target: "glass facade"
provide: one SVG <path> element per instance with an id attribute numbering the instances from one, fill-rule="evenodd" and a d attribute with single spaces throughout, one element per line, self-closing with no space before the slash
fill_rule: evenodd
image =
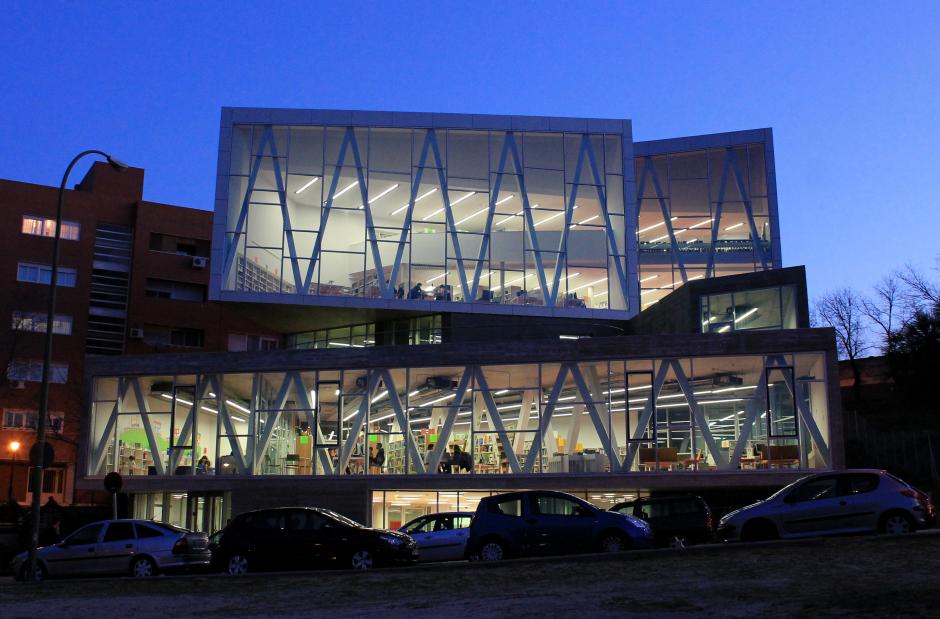
<path id="1" fill-rule="evenodd" d="M 702 332 L 722 333 L 734 331 L 764 329 L 797 329 L 796 293 L 793 285 L 710 295 L 701 297 Z"/>
<path id="2" fill-rule="evenodd" d="M 382 325 L 370 323 L 315 330 L 290 335 L 287 339 L 287 348 L 299 349 L 344 348 L 360 348 L 381 345 L 407 345 L 438 344 L 442 342 L 442 318 L 439 314 L 384 322 Z"/>
<path id="3" fill-rule="evenodd" d="M 228 173 L 224 262 L 221 277 L 221 290 L 394 300 L 406 306 L 408 301 L 519 305 L 565 308 L 628 309 L 622 134 L 325 126 L 235 125 L 232 129 L 231 164 Z"/>
<path id="4" fill-rule="evenodd" d="M 95 378 L 87 473 L 100 476 L 112 470 L 131 475 L 417 475 L 670 472 L 691 470 L 718 471 L 770 468 L 816 469 L 830 467 L 829 426 L 824 353 L 634 360 L 608 360 L 508 365 L 351 369 L 137 377 Z"/>
<path id="5" fill-rule="evenodd" d="M 639 157 L 634 162 L 637 185 L 637 237 L 639 258 L 640 306 L 645 309 L 685 282 L 703 278 L 743 273 L 773 268 L 771 226 L 775 221 L 770 212 L 768 172 L 765 162 L 765 143 L 751 143 L 722 148 L 695 150 Z"/>

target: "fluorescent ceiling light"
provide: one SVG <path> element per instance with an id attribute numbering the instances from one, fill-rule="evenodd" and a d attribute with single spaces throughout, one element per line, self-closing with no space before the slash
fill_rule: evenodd
<path id="1" fill-rule="evenodd" d="M 427 197 L 437 191 L 437 188 L 435 187 L 415 199 L 415 203 L 416 203 Z M 410 205 L 406 203 L 406 204 L 397 209 L 390 214 L 395 216 Z"/>
<path id="2" fill-rule="evenodd" d="M 599 216 L 600 215 L 595 215 L 591 217 L 590 217 L 575 224 L 571 224 L 570 228 L 572 229 L 576 227 L 578 225 L 582 225 L 593 220 L 598 218 Z"/>
<path id="3" fill-rule="evenodd" d="M 389 187 L 368 201 L 370 205 L 376 201 L 389 193 L 398 187 L 400 183 L 396 183 Z M 364 206 L 360 205 L 359 209 L 362 210 Z"/>
<path id="4" fill-rule="evenodd" d="M 250 410 L 234 401 L 229 399 L 225 400 L 225 402 L 228 405 L 242 412 L 250 414 Z"/>
<path id="5" fill-rule="evenodd" d="M 455 225 L 459 225 L 478 215 L 488 211 L 489 207 L 485 207 L 474 213 L 455 223 Z"/>
<path id="6" fill-rule="evenodd" d="M 695 229 L 701 226 L 705 225 L 709 223 L 714 219 L 710 218 L 706 220 L 692 226 L 688 229 Z"/>
<path id="7" fill-rule="evenodd" d="M 357 180 L 358 181 L 354 181 L 349 185 L 333 196 L 334 200 L 347 192 L 353 188 L 358 185 L 359 181 Z"/>
<path id="8" fill-rule="evenodd" d="M 559 212 L 544 219 L 534 224 L 534 227 L 537 227 L 549 221 L 565 214 L 564 210 Z M 579 205 L 575 205 L 572 209 L 577 209 Z"/>
<path id="9" fill-rule="evenodd" d="M 427 280 L 427 283 L 430 283 L 436 280 L 446 276 L 448 274 L 445 272 L 443 273 Z"/>
<path id="10" fill-rule="evenodd" d="M 506 283 L 505 285 L 508 286 L 522 281 L 535 275 L 531 273 L 523 277 Z M 491 291 L 495 291 L 499 290 L 502 286 L 497 286 L 491 289 Z"/>
<path id="11" fill-rule="evenodd" d="M 639 282 L 642 283 L 659 277 L 659 275 L 650 275 L 650 276 L 640 279 Z"/>
<path id="12" fill-rule="evenodd" d="M 607 281 L 607 277 L 603 278 L 587 284 L 585 284 L 569 290 L 568 292 L 571 292 L 579 290 L 582 288 L 593 286 L 602 282 Z"/>
<path id="13" fill-rule="evenodd" d="M 660 226 L 665 225 L 665 221 L 654 224 L 638 231 L 637 234 L 643 234 L 643 233 L 656 228 Z M 672 217 L 670 221 L 675 221 L 679 217 Z"/>
<path id="14" fill-rule="evenodd" d="M 573 335 L 558 335 L 559 339 L 570 340 L 579 340 L 580 338 L 579 336 Z"/>
<path id="15" fill-rule="evenodd" d="M 314 177 L 295 191 L 295 194 L 300 194 L 319 180 L 319 177 Z"/>
<path id="16" fill-rule="evenodd" d="M 514 196 L 513 194 L 509 194 L 508 196 L 496 202 L 495 202 L 494 206 L 497 206 L 513 198 Z"/>
<path id="17" fill-rule="evenodd" d="M 370 403 L 373 404 L 380 400 L 388 395 L 388 391 L 386 390 L 385 390 L 373 398 Z"/>
<path id="18" fill-rule="evenodd" d="M 743 223 L 739 223 L 725 228 L 725 231 L 731 230 L 735 229 L 744 225 Z"/>
<path id="19" fill-rule="evenodd" d="M 716 332 L 720 333 L 723 333 L 728 331 L 731 329 L 730 325 L 726 325 L 722 327 Z"/>
<path id="20" fill-rule="evenodd" d="M 452 208 L 463 201 L 471 197 L 477 193 L 474 191 L 472 191 L 458 199 L 450 204 L 451 209 Z M 445 207 L 441 207 L 428 215 L 421 220 L 424 221 L 428 221 L 432 217 L 436 215 L 445 210 Z"/>
<path id="21" fill-rule="evenodd" d="M 512 216 L 507 217 L 504 219 L 494 224 L 498 226 L 513 219 L 513 217 L 522 215 L 524 212 L 524 210 L 519 212 Z M 537 209 L 539 206 L 539 204 L 530 205 L 530 209 Z"/>
<path id="22" fill-rule="evenodd" d="M 733 323 L 737 323 L 741 321 L 758 311 L 758 307 L 754 307 L 735 319 Z"/>
<path id="23" fill-rule="evenodd" d="M 509 392 L 509 389 L 504 389 L 494 392 L 494 395 L 501 395 L 506 393 Z"/>

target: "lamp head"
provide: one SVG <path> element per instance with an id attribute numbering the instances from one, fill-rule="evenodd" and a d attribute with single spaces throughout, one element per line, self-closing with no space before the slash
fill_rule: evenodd
<path id="1" fill-rule="evenodd" d="M 19 442 L 14 440 L 9 443 L 9 447 L 12 452 L 17 452 L 20 446 Z"/>
<path id="2" fill-rule="evenodd" d="M 123 171 L 128 169 L 129 165 L 116 158 L 109 156 L 107 158 L 108 163 L 115 169 L 119 171 Z"/>

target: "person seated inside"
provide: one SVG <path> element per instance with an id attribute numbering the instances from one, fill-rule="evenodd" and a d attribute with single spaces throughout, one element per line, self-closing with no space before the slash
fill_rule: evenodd
<path id="1" fill-rule="evenodd" d="M 409 292 L 408 299 L 417 300 L 421 300 L 423 292 L 422 291 L 422 283 L 418 282 Z"/>

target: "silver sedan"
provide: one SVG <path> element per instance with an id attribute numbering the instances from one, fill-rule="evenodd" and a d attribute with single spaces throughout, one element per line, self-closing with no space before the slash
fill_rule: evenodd
<path id="1" fill-rule="evenodd" d="M 469 527 L 474 514 L 470 512 L 448 512 L 422 516 L 411 521 L 398 530 L 411 536 L 417 542 L 420 562 L 463 560 L 469 533 Z"/>
<path id="2" fill-rule="evenodd" d="M 12 562 L 13 574 L 20 579 L 40 580 L 50 577 L 113 575 L 128 575 L 136 577 L 150 577 L 162 571 L 208 566 L 211 558 L 206 534 L 191 532 L 170 525 L 147 520 L 125 520 L 96 521 L 79 529 L 58 543 L 37 549 L 35 572 L 31 575 L 27 574 L 27 553 L 18 554 Z"/>
<path id="3" fill-rule="evenodd" d="M 817 474 L 804 478 L 785 487 L 764 501 L 733 511 L 721 519 L 718 529 L 719 538 L 728 541 L 755 541 L 782 538 L 792 538 L 877 531 L 888 534 L 909 533 L 932 524 L 934 517 L 934 507 L 926 494 L 882 470 L 859 469 Z"/>

